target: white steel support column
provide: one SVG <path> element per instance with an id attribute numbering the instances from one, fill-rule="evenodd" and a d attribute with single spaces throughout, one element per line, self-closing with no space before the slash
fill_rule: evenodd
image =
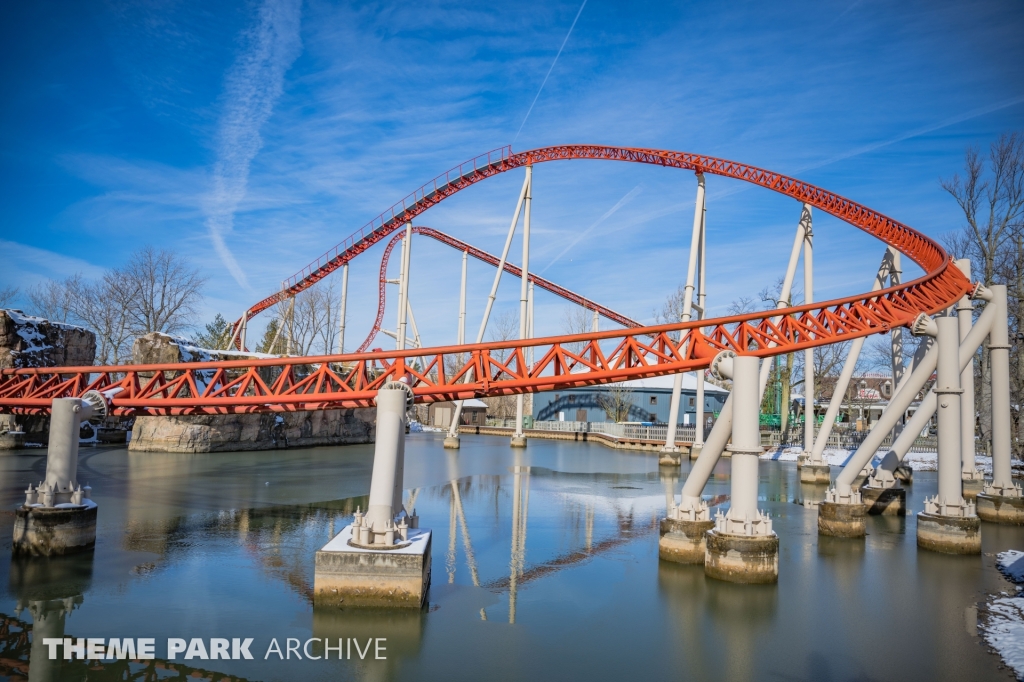
<path id="1" fill-rule="evenodd" d="M 246 348 L 246 338 L 248 315 L 248 310 L 243 314 L 239 336 L 241 350 L 244 352 Z"/>
<path id="2" fill-rule="evenodd" d="M 717 515 L 715 531 L 736 535 L 768 535 L 772 532 L 770 519 L 758 510 L 758 470 L 759 456 L 762 451 L 760 444 L 759 413 L 760 402 L 758 358 L 751 356 L 736 356 L 719 362 L 720 373 L 727 377 L 731 374 L 733 382 L 733 398 L 732 443 L 727 447 L 732 452 L 730 509 L 726 515 Z"/>
<path id="3" fill-rule="evenodd" d="M 385 533 L 394 529 L 394 520 L 401 507 L 402 474 L 404 449 L 407 390 L 390 384 L 378 392 L 376 400 L 376 438 L 369 501 L 364 524 L 370 532 L 371 538 L 361 538 L 362 544 L 394 544 L 383 542 Z M 400 492 L 396 498 L 396 489 Z"/>
<path id="4" fill-rule="evenodd" d="M 532 166 L 527 166 L 526 175 L 498 265 L 483 316 L 476 339 L 476 343 L 481 343 L 483 338 L 494 302 L 507 257 L 526 196 L 529 191 L 532 178 Z M 458 400 L 456 405 L 448 435 L 445 440 L 445 447 L 452 448 L 459 448 L 458 433 L 458 427 L 463 407 L 463 400 Z M 466 381 L 472 380 L 472 374 L 467 374 Z"/>
<path id="5" fill-rule="evenodd" d="M 907 422 L 902 432 L 874 471 L 874 475 L 869 480 L 869 484 L 874 487 L 892 487 L 895 483 L 894 473 L 920 433 L 924 430 L 935 413 L 937 402 L 934 390 L 929 390 L 919 404 L 914 414 Z M 988 334 L 995 316 L 995 306 L 988 305 L 978 319 L 977 324 L 973 325 L 969 333 L 960 343 L 958 354 L 959 367 L 961 371 L 970 366 L 978 349 Z M 920 363 L 916 356 L 913 366 L 914 371 Z"/>
<path id="6" fill-rule="evenodd" d="M 411 259 L 411 222 L 407 222 L 405 235 L 402 242 L 402 255 L 399 282 L 398 320 L 396 329 L 398 346 L 398 350 L 403 350 L 406 346 L 405 342 L 407 334 L 408 311 L 409 274 Z"/>
<path id="7" fill-rule="evenodd" d="M 705 370 L 700 370 L 695 373 L 696 383 L 696 393 L 695 434 L 692 447 L 691 458 L 694 450 L 698 455 L 703 447 L 704 441 L 705 377 Z M 697 291 L 698 319 L 704 319 L 706 315 L 705 301 L 706 297 L 706 248 L 706 205 L 702 215 L 701 231 L 699 248 L 698 283 Z"/>
<path id="8" fill-rule="evenodd" d="M 804 410 L 805 421 L 804 430 L 804 452 L 810 454 L 814 448 L 815 419 L 814 414 L 815 383 L 814 370 L 814 348 L 809 348 L 804 351 L 804 393 L 805 397 Z M 805 203 L 804 208 L 805 223 L 805 235 L 803 248 L 804 264 L 804 304 L 813 303 L 813 234 L 811 206 Z"/>
<path id="9" fill-rule="evenodd" d="M 959 507 L 963 506 L 960 451 L 961 443 L 961 400 L 959 351 L 960 339 L 958 322 L 953 316 L 936 317 L 938 353 L 936 384 L 934 389 L 938 404 L 937 416 L 938 428 L 938 494 L 932 501 L 934 509 L 930 511 L 926 500 L 926 510 L 948 516 L 947 507 Z"/>
<path id="10" fill-rule="evenodd" d="M 730 394 L 722 408 L 698 458 L 694 463 L 683 485 L 680 504 L 678 508 L 678 518 L 684 520 L 700 520 L 709 518 L 708 506 L 700 497 L 731 435 L 733 396 Z M 805 234 L 802 217 L 796 230 L 789 260 L 776 308 L 787 307 Z M 769 377 L 771 363 L 767 362 L 761 364 L 759 380 L 759 392 L 762 396 Z M 781 318 L 777 317 L 772 319 L 777 325 Z"/>
<path id="11" fill-rule="evenodd" d="M 534 284 L 531 280 L 529 287 L 528 294 L 528 319 L 527 338 L 535 338 L 534 325 Z M 528 349 L 527 359 L 530 370 L 532 370 L 534 363 L 534 347 Z M 532 398 L 531 405 L 532 407 Z"/>
<path id="12" fill-rule="evenodd" d="M 992 304 L 997 309 L 990 337 L 991 396 L 992 412 L 992 441 L 993 477 L 991 486 L 986 488 L 985 493 L 1006 496 L 1017 497 L 1021 496 L 1020 487 L 1012 481 L 1011 462 L 1011 430 L 1012 426 L 1010 404 L 1009 379 L 1009 349 L 1007 291 L 1006 285 L 993 285 L 989 287 L 993 296 Z"/>
<path id="13" fill-rule="evenodd" d="M 809 462 L 813 465 L 823 464 L 823 452 L 840 409 L 865 341 L 865 337 L 859 337 L 852 342 L 840 375 L 836 382 L 830 402 L 822 422 L 822 426 L 815 439 Z M 889 247 L 881 262 L 871 292 L 877 291 L 884 287 L 885 280 L 889 276 L 892 260 L 892 254 L 898 252 Z M 894 383 L 893 392 L 897 391 Z"/>
<path id="14" fill-rule="evenodd" d="M 349 270 L 349 264 L 345 263 L 342 272 L 342 280 L 341 299 L 339 315 L 339 329 L 338 354 L 344 354 L 345 331 L 347 312 L 347 298 Z"/>
<path id="15" fill-rule="evenodd" d="M 528 180 L 525 198 L 522 242 L 521 289 L 520 293 L 519 336 L 520 340 L 528 339 L 529 258 L 532 191 L 532 165 L 528 165 L 526 169 Z M 521 392 L 516 398 L 516 424 L 515 431 L 512 437 L 512 446 L 525 446 L 524 427 L 524 413 L 525 397 Z"/>
<path id="16" fill-rule="evenodd" d="M 892 385 L 894 394 L 897 387 L 903 379 L 905 373 L 904 350 L 904 327 L 896 327 L 890 331 L 890 347 L 893 381 Z M 900 285 L 902 280 L 901 259 L 901 253 L 889 246 L 889 253 L 893 256 L 889 274 L 889 286 L 895 286 Z M 904 427 L 905 417 L 901 417 L 893 431 L 893 441 L 899 436 Z"/>
<path id="17" fill-rule="evenodd" d="M 459 310 L 458 339 L 458 344 L 462 346 L 465 342 L 466 297 L 467 277 L 467 266 L 468 252 L 464 251 L 462 257 L 461 281 L 460 288 Z"/>
<path id="18" fill-rule="evenodd" d="M 687 322 L 691 319 L 693 297 L 701 238 L 701 228 L 704 216 L 705 192 L 705 176 L 699 172 L 696 177 L 698 181 L 689 255 L 686 283 L 684 287 L 683 308 L 680 321 Z M 665 444 L 662 451 L 671 453 L 680 452 L 675 443 L 683 378 L 683 373 L 674 376 L 670 405 Z"/>
<path id="19" fill-rule="evenodd" d="M 972 354 L 970 361 L 960 374 L 961 402 L 961 474 L 963 479 L 973 480 L 982 478 L 981 473 L 976 469 L 975 422 L 974 359 Z M 956 306 L 960 342 L 966 339 L 972 328 L 974 308 L 970 295 L 964 295 Z M 958 259 L 955 264 L 967 278 L 971 279 L 971 263 L 969 259 Z"/>

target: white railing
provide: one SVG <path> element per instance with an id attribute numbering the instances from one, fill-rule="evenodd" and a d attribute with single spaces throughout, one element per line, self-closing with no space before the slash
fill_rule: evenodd
<path id="1" fill-rule="evenodd" d="M 599 433 L 625 440 L 665 441 L 667 437 L 667 425 L 653 425 L 607 422 L 552 421 L 534 421 L 532 428 L 537 430 L 580 433 Z M 785 436 L 779 429 L 761 427 L 761 446 L 773 448 L 785 446 L 800 447 L 803 441 L 803 428 L 790 429 Z M 832 429 L 826 447 L 830 449 L 856 450 L 869 432 L 840 429 Z M 911 452 L 937 452 L 937 440 L 935 436 L 919 436 L 910 449 Z M 692 443 L 695 438 L 695 426 L 679 425 L 676 432 L 676 444 Z M 488 418 L 487 426 L 514 428 L 517 420 Z M 893 443 L 890 434 L 883 442 L 879 449 L 889 449 Z"/>

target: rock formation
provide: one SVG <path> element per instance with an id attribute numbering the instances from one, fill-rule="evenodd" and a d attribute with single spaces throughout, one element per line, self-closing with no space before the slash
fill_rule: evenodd
<path id="1" fill-rule="evenodd" d="M 96 348 L 95 334 L 84 328 L 27 315 L 19 310 L 0 310 L 0 369 L 64 366 L 88 366 L 94 363 Z M 21 448 L 25 442 L 36 443 L 45 443 L 48 438 L 49 419 L 45 416 L 18 416 L 0 413 L 0 449 Z"/>
<path id="2" fill-rule="evenodd" d="M 136 418 L 129 446 L 129 450 L 194 453 L 274 449 L 278 448 L 367 443 L 373 442 L 375 434 L 375 413 L 371 408 L 227 415 L 141 416 Z M 266 357 L 275 357 L 261 354 L 198 348 L 186 340 L 159 333 L 151 333 L 137 339 L 133 347 L 133 364 L 152 364 Z"/>

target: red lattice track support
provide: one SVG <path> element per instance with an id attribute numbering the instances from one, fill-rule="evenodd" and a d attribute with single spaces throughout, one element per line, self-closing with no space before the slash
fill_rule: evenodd
<path id="1" fill-rule="evenodd" d="M 466 163 L 418 190 L 290 280 L 284 291 L 263 300 L 247 312 L 248 317 L 306 288 L 444 198 L 489 176 L 531 163 L 588 158 L 656 164 L 740 179 L 782 193 L 837 217 L 891 245 L 919 265 L 927 274 L 910 282 L 876 292 L 785 309 L 684 323 L 527 340 L 332 356 L 139 366 L 18 369 L 0 371 L 0 411 L 22 413 L 47 412 L 52 398 L 78 396 L 90 389 L 122 389 L 111 400 L 115 414 L 216 414 L 371 406 L 377 390 L 387 381 L 408 377 L 419 402 L 547 391 L 704 369 L 719 350 L 767 357 L 848 340 L 909 325 L 919 313 L 935 313 L 952 305 L 972 287 L 937 243 L 913 229 L 864 206 L 799 180 L 747 165 L 706 156 L 668 151 L 580 145 L 544 148 L 516 154 L 506 147 Z M 525 365 L 526 349 L 533 347 L 536 361 L 532 368 Z M 425 358 L 426 367 L 416 367 L 417 358 Z"/>

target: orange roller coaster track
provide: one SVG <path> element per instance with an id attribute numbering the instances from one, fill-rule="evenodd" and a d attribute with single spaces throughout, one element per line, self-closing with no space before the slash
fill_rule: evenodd
<path id="1" fill-rule="evenodd" d="M 642 327 L 641 323 L 635 321 L 608 308 L 534 274 L 529 274 L 529 281 L 544 289 L 586 309 L 597 312 L 602 316 L 624 327 L 631 328 Z M 374 324 L 369 334 L 355 352 L 362 353 L 368 348 L 381 328 L 385 309 L 387 280 L 386 275 L 390 254 L 404 236 L 400 233 L 392 238 L 385 248 L 380 267 L 378 309 Z M 434 239 L 455 249 L 466 253 L 476 259 L 495 267 L 499 265 L 500 259 L 492 254 L 472 246 L 445 233 L 428 227 L 412 226 L 412 232 Z M 502 270 L 516 277 L 522 278 L 521 268 L 506 262 Z"/>
<path id="2" fill-rule="evenodd" d="M 653 164 L 743 180 L 802 201 L 871 234 L 913 260 L 927 274 L 910 282 L 876 292 L 802 306 L 683 323 L 526 340 L 330 356 L 124 366 L 11 369 L 0 370 L 0 412 L 46 413 L 53 398 L 79 396 L 91 388 L 108 393 L 113 414 L 216 414 L 344 408 L 372 405 L 378 389 L 390 380 L 407 379 L 418 402 L 538 392 L 704 369 L 722 349 L 763 358 L 848 340 L 908 325 L 922 312 L 932 314 L 950 306 L 973 288 L 938 244 L 921 233 L 878 212 L 823 189 L 771 171 L 708 156 L 671 151 L 583 145 L 543 148 L 515 154 L 507 147 L 476 158 L 426 184 L 289 280 L 283 291 L 260 302 L 246 313 L 249 317 L 305 289 L 440 201 L 483 179 L 525 165 L 568 159 L 601 159 Z M 535 363 L 525 361 L 532 347 Z"/>

